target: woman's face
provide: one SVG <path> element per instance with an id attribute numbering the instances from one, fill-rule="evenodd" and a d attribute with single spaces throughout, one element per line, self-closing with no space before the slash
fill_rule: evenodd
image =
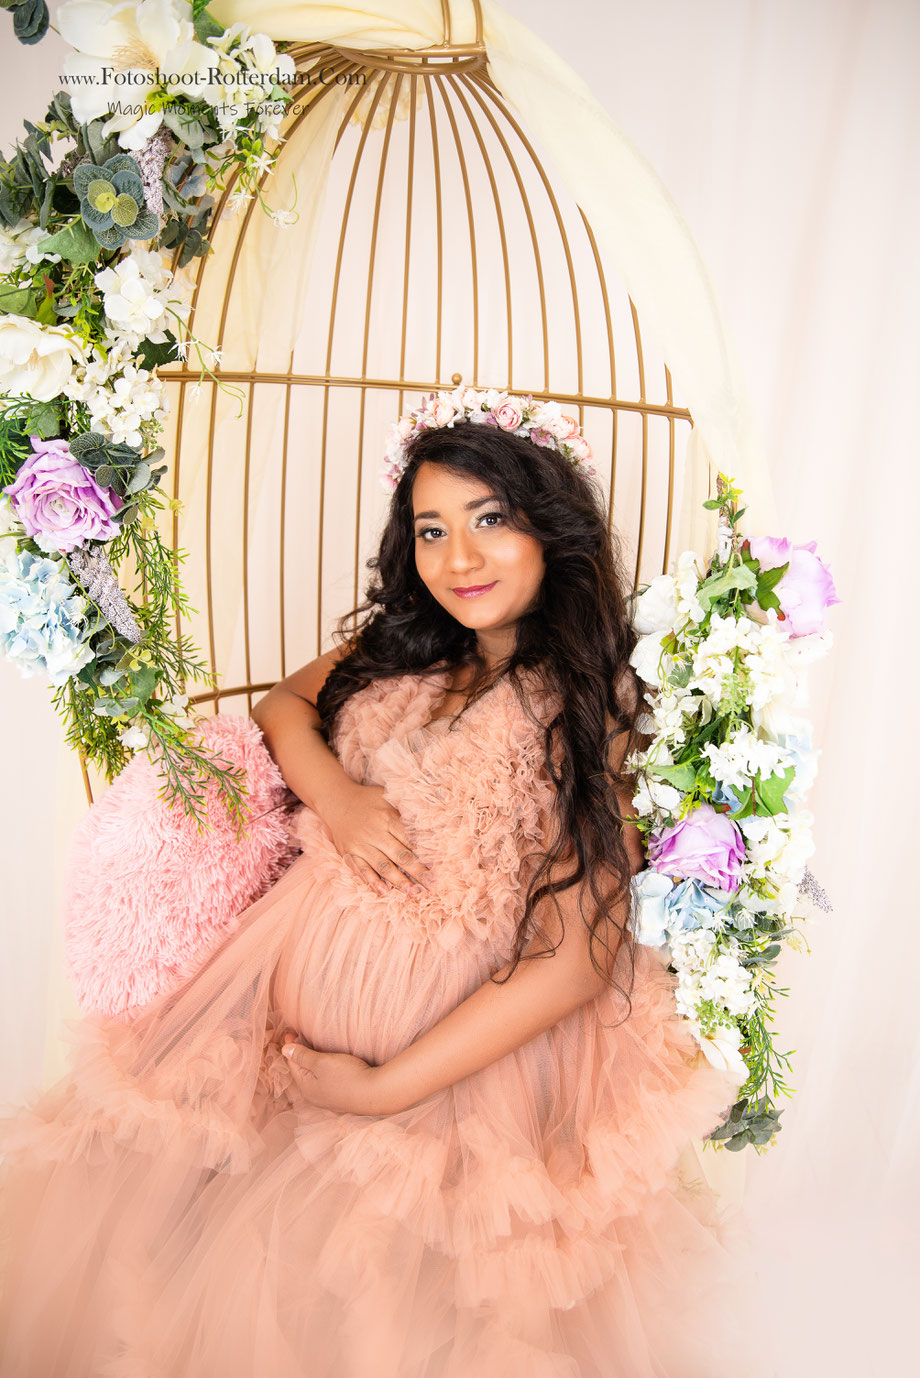
<path id="1" fill-rule="evenodd" d="M 537 539 L 510 526 L 492 489 L 483 481 L 448 471 L 443 466 L 422 462 L 415 477 L 412 494 L 415 534 L 416 570 L 434 598 L 461 624 L 474 630 L 487 657 L 500 658 L 513 650 L 515 626 L 522 615 L 533 606 L 545 571 L 543 548 Z"/>

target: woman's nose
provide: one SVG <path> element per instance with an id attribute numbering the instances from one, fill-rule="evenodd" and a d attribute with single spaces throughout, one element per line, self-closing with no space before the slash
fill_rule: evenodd
<path id="1" fill-rule="evenodd" d="M 469 540 L 464 534 L 455 534 L 451 539 L 448 554 L 448 562 L 450 569 L 459 572 L 478 567 L 481 563 L 481 557 L 474 543 Z"/>

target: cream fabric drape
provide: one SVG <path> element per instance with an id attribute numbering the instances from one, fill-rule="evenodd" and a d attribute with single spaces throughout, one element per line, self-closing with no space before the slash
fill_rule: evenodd
<path id="1" fill-rule="evenodd" d="M 492 80 L 519 115 L 522 125 L 551 163 L 551 173 L 571 194 L 589 219 L 602 252 L 617 268 L 647 330 L 671 370 L 679 397 L 695 419 L 686 457 L 687 472 L 677 532 L 677 548 L 707 549 L 713 541 L 714 520 L 699 506 L 717 469 L 734 477 L 764 526 L 773 522 L 775 503 L 749 399 L 725 328 L 712 281 L 690 231 L 660 178 L 568 64 L 524 25 L 491 0 L 482 0 L 483 32 Z M 259 26 L 275 40 L 321 41 L 345 47 L 418 49 L 443 41 L 441 0 L 376 0 L 359 11 L 347 5 L 279 3 L 259 7 Z M 475 40 L 475 18 L 470 3 L 451 5 L 451 39 L 458 44 Z M 252 12 L 242 0 L 217 0 L 210 9 L 223 23 L 250 22 Z M 307 156 L 307 142 L 326 137 L 333 107 L 342 108 L 347 92 L 328 98 L 323 122 L 299 136 L 301 156 Z M 251 227 L 266 243 L 261 281 L 272 300 L 273 238 L 265 227 Z M 323 185 L 321 177 L 311 182 L 311 216 L 317 213 Z"/>

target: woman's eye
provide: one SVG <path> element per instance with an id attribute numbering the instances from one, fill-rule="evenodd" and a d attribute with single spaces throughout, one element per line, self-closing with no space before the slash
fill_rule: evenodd
<path id="1" fill-rule="evenodd" d="M 422 529 L 417 533 L 418 538 L 429 543 L 434 539 L 444 534 L 444 529 L 430 526 Z M 503 513 L 496 511 L 483 514 L 478 518 L 478 523 L 490 523 L 489 529 L 493 529 L 496 524 L 501 523 L 504 519 Z"/>

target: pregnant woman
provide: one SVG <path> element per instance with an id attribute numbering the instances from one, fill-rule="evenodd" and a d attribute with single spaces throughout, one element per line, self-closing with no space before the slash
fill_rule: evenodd
<path id="1" fill-rule="evenodd" d="M 286 782 L 302 802 L 295 823 L 303 852 L 192 979 L 131 1022 L 85 1019 L 69 1076 L 4 1125 L 7 1265 L 1 1356 L 7 1378 L 610 1378 L 710 1378 L 750 1371 L 729 1348 L 731 1256 L 711 1192 L 678 1176 L 681 1149 L 721 1123 L 737 1083 L 704 1061 L 673 1003 L 674 978 L 661 951 L 635 945 L 628 925 L 630 876 L 644 864 L 624 761 L 641 739 L 626 586 L 577 425 L 548 403 L 529 427 L 515 399 L 466 391 L 452 403 L 434 399 L 401 422 L 388 458 L 394 491 L 367 598 L 337 649 L 282 680 L 253 713 Z"/>

